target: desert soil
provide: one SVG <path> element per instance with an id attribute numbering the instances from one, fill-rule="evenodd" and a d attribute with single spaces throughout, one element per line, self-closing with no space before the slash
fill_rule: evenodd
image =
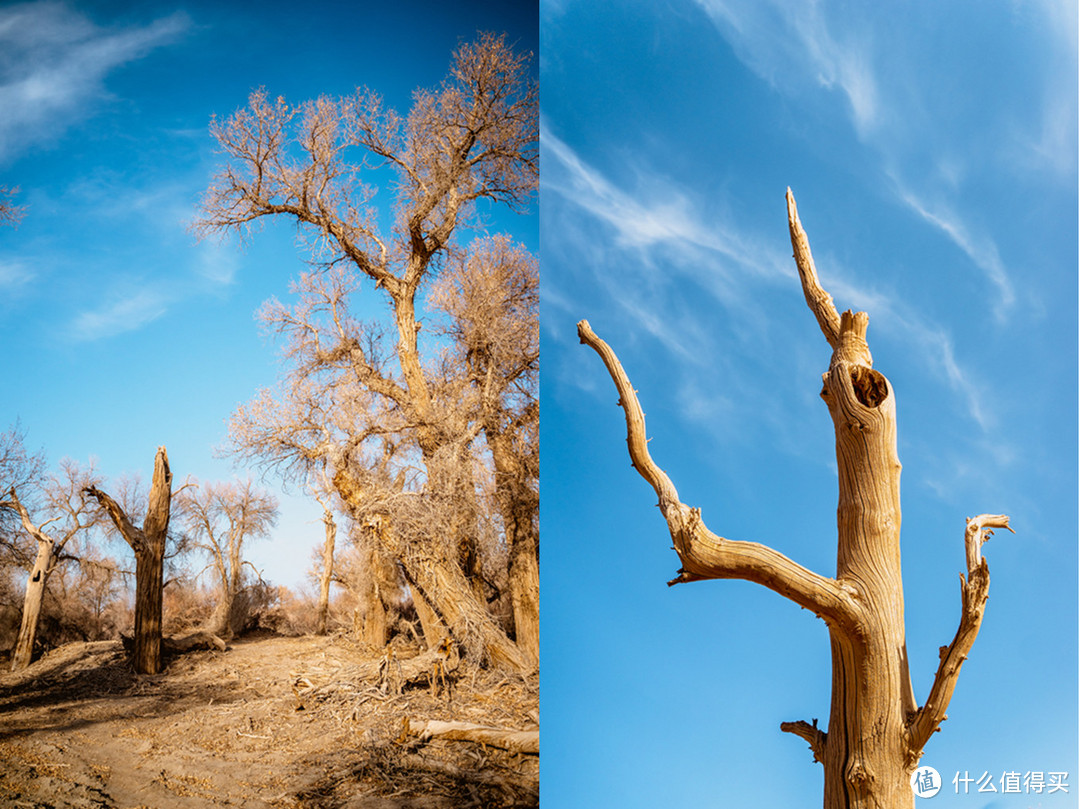
<path id="1" fill-rule="evenodd" d="M 468 742 L 434 740 L 426 743 L 402 735 L 403 719 L 446 719 L 523 730 L 537 727 L 537 683 L 481 671 L 462 672 L 450 692 L 435 694 L 426 686 L 400 692 L 350 678 L 350 668 L 365 659 L 365 651 L 344 637 L 268 637 L 238 640 L 226 651 L 196 651 L 174 658 L 160 676 L 135 675 L 118 642 L 80 643 L 58 648 L 22 672 L 0 674 L 0 806 L 34 808 L 185 809 L 195 807 L 390 809 L 445 809 L 449 807 L 537 807 L 538 757 L 512 754 Z"/>

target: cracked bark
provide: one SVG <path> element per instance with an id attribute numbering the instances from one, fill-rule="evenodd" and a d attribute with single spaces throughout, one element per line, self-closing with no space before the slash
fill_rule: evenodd
<path id="1" fill-rule="evenodd" d="M 166 541 L 170 516 L 172 475 L 169 467 L 166 449 L 162 446 L 157 450 L 147 512 L 141 529 L 135 526 L 121 507 L 112 497 L 92 486 L 86 489 L 86 493 L 96 498 L 112 520 L 118 531 L 134 552 L 136 560 L 136 576 L 134 665 L 137 672 L 145 674 L 160 673 L 162 665 L 161 647 L 162 639 L 163 574 Z"/>
<path id="2" fill-rule="evenodd" d="M 888 379 L 874 368 L 866 336 L 869 319 L 867 313 L 839 312 L 820 282 L 790 188 L 787 197 L 790 237 L 805 299 L 833 353 L 820 391 L 834 424 L 839 489 L 837 570 L 833 579 L 814 573 L 765 545 L 722 538 L 703 525 L 700 510 L 682 503 L 671 480 L 649 455 L 643 413 L 632 385 L 612 349 L 582 320 L 578 325 L 579 339 L 599 353 L 617 388 L 627 424 L 627 443 L 633 466 L 655 490 L 682 566 L 672 584 L 709 579 L 739 578 L 758 583 L 815 612 L 828 625 L 832 655 L 832 693 L 828 731 L 804 721 L 782 723 L 781 730 L 803 738 L 825 770 L 824 801 L 826 809 L 911 808 L 915 798 L 908 782 L 927 741 L 943 719 L 963 662 L 980 628 L 989 584 L 988 568 L 979 550 L 992 528 L 1009 528 L 1006 515 L 983 515 L 970 519 L 965 534 L 969 576 L 962 576 L 961 624 L 951 645 L 942 648 L 941 663 L 926 703 L 918 708 L 908 671 L 900 558 L 900 463 L 897 456 L 895 397 Z"/>

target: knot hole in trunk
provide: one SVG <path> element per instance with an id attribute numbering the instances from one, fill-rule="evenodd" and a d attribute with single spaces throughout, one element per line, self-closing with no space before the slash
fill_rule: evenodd
<path id="1" fill-rule="evenodd" d="M 869 408 L 877 408 L 888 396 L 888 385 L 884 376 L 875 370 L 864 366 L 856 365 L 851 368 L 850 375 L 856 397 L 861 404 Z"/>

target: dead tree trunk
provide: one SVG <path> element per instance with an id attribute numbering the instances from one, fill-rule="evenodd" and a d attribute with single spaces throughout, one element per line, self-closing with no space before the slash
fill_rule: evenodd
<path id="1" fill-rule="evenodd" d="M 455 560 L 448 559 L 436 542 L 407 542 L 398 537 L 387 519 L 380 515 L 378 520 L 373 519 L 370 527 L 377 532 L 381 548 L 400 561 L 424 627 L 425 641 L 430 650 L 438 645 L 444 628 L 478 660 L 484 660 L 496 667 L 523 673 L 535 671 L 535 664 L 509 638 L 476 595 L 473 587 Z M 362 488 L 346 471 L 340 470 L 332 481 L 343 501 L 361 511 L 365 503 Z M 423 600 L 423 609 L 418 598 Z"/>
<path id="2" fill-rule="evenodd" d="M 133 550 L 136 558 L 136 583 L 134 665 L 137 673 L 156 674 L 162 669 L 161 644 L 163 597 L 163 570 L 166 540 L 170 515 L 172 478 L 165 447 L 159 447 L 156 456 L 147 512 L 141 530 L 133 525 L 124 511 L 112 497 L 92 486 L 85 491 L 97 499 L 109 515 L 120 534 Z"/>
<path id="3" fill-rule="evenodd" d="M 331 510 L 324 507 L 325 540 L 322 551 L 322 569 L 320 573 L 320 589 L 317 610 L 317 618 L 316 635 L 326 635 L 329 612 L 329 597 L 334 568 L 334 558 L 336 535 L 336 526 Z"/>
<path id="4" fill-rule="evenodd" d="M 21 623 L 18 638 L 12 658 L 11 670 L 16 671 L 27 667 L 31 662 L 46 585 L 48 577 L 55 565 L 55 561 L 53 543 L 35 536 L 38 546 L 35 561 L 27 582 Z"/>
<path id="5" fill-rule="evenodd" d="M 359 594 L 362 608 L 362 623 L 359 640 L 380 650 L 387 643 L 388 627 L 387 607 L 384 600 L 382 583 L 384 576 L 382 553 L 375 543 L 368 540 L 365 556 L 366 575 L 361 576 L 362 588 Z"/>
<path id="6" fill-rule="evenodd" d="M 700 510 L 683 505 L 671 480 L 651 459 L 647 446 L 643 413 L 635 393 L 614 352 L 583 321 L 577 325 L 580 339 L 599 353 L 617 387 L 627 423 L 629 449 L 634 468 L 654 487 L 682 566 L 672 584 L 708 579 L 737 578 L 760 583 L 812 611 L 828 624 L 832 651 L 832 704 L 827 732 L 804 721 L 782 723 L 781 728 L 809 742 L 815 760 L 823 763 L 825 809 L 910 809 L 915 798 L 909 780 L 928 740 L 943 719 L 962 664 L 980 628 L 989 582 L 988 568 L 978 549 L 994 528 L 1010 529 L 1005 515 L 982 515 L 968 520 L 965 536 L 968 576 L 961 575 L 962 610 L 959 629 L 950 646 L 942 649 L 941 663 L 924 706 L 919 707 L 913 693 L 906 654 L 899 543 L 900 521 L 899 479 L 901 467 L 897 457 L 895 397 L 887 379 L 874 368 L 866 340 L 867 313 L 837 312 L 830 295 L 821 287 L 791 191 L 787 193 L 791 238 L 805 298 L 833 352 L 821 395 L 834 422 L 839 483 L 837 572 L 834 579 L 811 572 L 766 545 L 722 538 L 704 527 Z"/>
<path id="7" fill-rule="evenodd" d="M 514 618 L 515 640 L 518 646 L 534 663 L 538 664 L 540 655 L 539 618 L 539 597 L 540 593 L 539 576 L 538 541 L 530 525 L 521 532 L 510 548 L 509 584 Z"/>
<path id="8" fill-rule="evenodd" d="M 539 507 L 538 493 L 531 484 L 538 469 L 530 469 L 530 453 L 524 450 L 512 424 L 510 429 L 500 430 L 494 425 L 487 425 L 485 432 L 495 467 L 497 496 L 509 552 L 509 587 L 513 614 L 516 645 L 535 663 L 539 663 L 540 650 L 539 643 L 539 539 L 536 518 Z"/>
<path id="9" fill-rule="evenodd" d="M 11 671 L 15 671 L 27 667 L 32 659 L 44 596 L 49 577 L 61 559 L 61 554 L 68 541 L 89 524 L 81 521 L 84 505 L 80 504 L 77 509 L 69 510 L 71 521 L 65 529 L 51 535 L 44 530 L 45 526 L 57 518 L 48 520 L 40 525 L 35 525 L 13 487 L 8 494 L 8 499 L 2 505 L 15 511 L 19 516 L 24 529 L 37 544 L 35 559 L 27 580 L 20 630 L 12 657 Z"/>

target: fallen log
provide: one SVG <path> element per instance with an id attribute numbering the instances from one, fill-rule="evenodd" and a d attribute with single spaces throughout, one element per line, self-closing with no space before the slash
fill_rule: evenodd
<path id="1" fill-rule="evenodd" d="M 402 768 L 415 773 L 424 772 L 447 776 L 461 783 L 478 784 L 495 788 L 511 796 L 525 796 L 538 798 L 539 786 L 537 777 L 508 770 L 477 769 L 460 767 L 449 762 L 436 760 L 418 754 L 405 754 L 397 761 Z M 521 805 L 517 801 L 511 805 Z"/>
<path id="2" fill-rule="evenodd" d="M 182 653 L 197 649 L 204 649 L 226 651 L 227 646 L 224 640 L 212 633 L 205 631 L 199 631 L 187 635 L 162 637 L 162 650 L 167 653 Z"/>
<path id="3" fill-rule="evenodd" d="M 517 753 L 539 755 L 539 730 L 529 731 L 517 731 L 463 722 L 451 722 L 435 720 L 406 720 L 408 734 L 416 736 L 425 741 L 434 738 L 475 742 Z"/>
<path id="4" fill-rule="evenodd" d="M 199 631 L 186 635 L 181 635 L 162 637 L 161 642 L 161 653 L 168 655 L 177 655 L 198 649 L 216 650 L 224 652 L 228 649 L 225 641 L 210 632 Z M 126 635 L 121 635 L 122 647 L 130 657 L 134 652 L 134 637 Z"/>

